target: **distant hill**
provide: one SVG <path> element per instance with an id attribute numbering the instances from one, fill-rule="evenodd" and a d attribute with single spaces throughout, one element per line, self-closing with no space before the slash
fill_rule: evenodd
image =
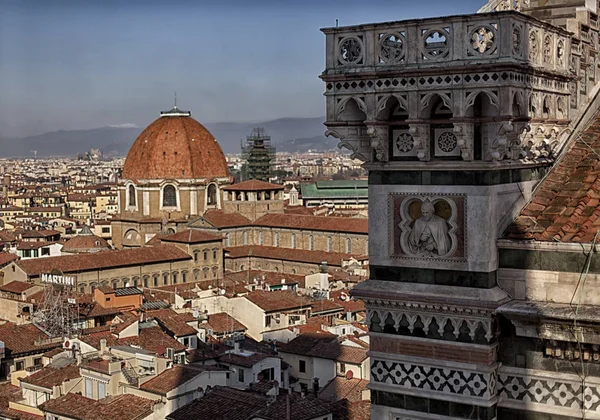
<path id="1" fill-rule="evenodd" d="M 133 142 L 144 128 L 118 127 L 103 127 L 89 130 L 63 130 L 17 139 L 0 138 L 0 157 L 20 157 L 33 156 L 33 150 L 37 150 L 38 157 L 59 156 L 71 156 L 88 151 L 92 148 L 100 148 L 106 156 L 125 156 Z M 325 118 L 284 118 L 258 123 L 216 123 L 204 124 L 219 142 L 225 153 L 240 153 L 240 140 L 245 140 L 246 136 L 251 133 L 252 128 L 259 126 L 264 128 L 279 151 L 300 152 L 310 150 L 329 150 L 336 147 L 337 140 L 322 136 L 326 129 L 323 124 Z"/>

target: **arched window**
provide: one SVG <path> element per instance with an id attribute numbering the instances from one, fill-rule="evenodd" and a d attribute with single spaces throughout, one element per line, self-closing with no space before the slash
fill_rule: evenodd
<path id="1" fill-rule="evenodd" d="M 183 271 L 182 274 L 182 281 L 183 283 L 187 283 L 187 272 Z"/>
<path id="2" fill-rule="evenodd" d="M 194 250 L 193 255 L 194 261 L 197 262 L 198 262 L 198 256 L 199 252 L 198 250 Z"/>
<path id="3" fill-rule="evenodd" d="M 143 285 L 146 289 L 149 285 L 149 278 L 148 276 L 144 276 L 143 279 Z"/>
<path id="4" fill-rule="evenodd" d="M 112 287 L 113 289 L 117 289 L 118 287 L 118 280 L 113 280 L 112 283 Z"/>
<path id="5" fill-rule="evenodd" d="M 206 279 L 208 278 L 209 270 L 209 269 L 210 268 L 207 267 L 203 268 L 203 278 Z"/>
<path id="6" fill-rule="evenodd" d="M 82 283 L 83 284 L 79 284 L 79 292 L 83 294 L 84 293 L 85 293 L 86 284 Z"/>
<path id="7" fill-rule="evenodd" d="M 212 256 L 213 260 L 217 260 L 218 254 L 218 249 L 213 249 L 212 252 Z"/>
<path id="8" fill-rule="evenodd" d="M 247 231 L 244 231 L 242 235 L 242 239 L 243 245 L 247 245 L 248 237 Z"/>
<path id="9" fill-rule="evenodd" d="M 136 190 L 134 186 L 133 185 L 129 185 L 128 190 L 128 205 L 131 206 L 135 207 L 136 205 Z"/>
<path id="10" fill-rule="evenodd" d="M 346 240 L 346 253 L 351 253 L 352 251 L 352 247 L 351 240 L 352 239 L 348 238 Z"/>
<path id="11" fill-rule="evenodd" d="M 327 246 L 327 250 L 328 252 L 332 252 L 333 250 L 333 240 L 331 236 L 329 236 L 328 239 Z"/>
<path id="12" fill-rule="evenodd" d="M 296 248 L 296 235 L 294 232 L 291 236 L 291 246 L 292 248 Z"/>
<path id="13" fill-rule="evenodd" d="M 175 187 L 171 185 L 166 185 L 163 189 L 163 207 L 176 207 L 177 205 L 177 197 Z"/>
<path id="14" fill-rule="evenodd" d="M 163 283 L 164 285 L 168 285 L 168 277 L 169 277 L 168 273 L 163 273 Z"/>
<path id="15" fill-rule="evenodd" d="M 230 233 L 227 233 L 226 236 L 226 246 L 231 246 Z"/>
<path id="16" fill-rule="evenodd" d="M 259 231 L 259 237 L 258 239 L 259 245 L 263 245 L 263 232 L 261 231 Z"/>
<path id="17" fill-rule="evenodd" d="M 194 269 L 193 274 L 194 281 L 198 281 L 200 277 L 200 272 L 199 270 L 195 270 Z"/>
<path id="18" fill-rule="evenodd" d="M 215 184 L 211 184 L 208 186 L 207 197 L 207 204 L 210 205 L 216 205 L 217 203 L 217 188 Z"/>
<path id="19" fill-rule="evenodd" d="M 203 253 L 203 257 L 204 261 L 207 261 L 208 259 L 208 250 L 204 250 Z"/>
<path id="20" fill-rule="evenodd" d="M 153 277 L 153 286 L 158 286 L 159 279 L 159 275 L 157 274 L 156 273 Z"/>
<path id="21" fill-rule="evenodd" d="M 177 284 L 178 280 L 178 274 L 177 272 L 173 272 L 172 275 L 172 282 L 173 284 Z"/>

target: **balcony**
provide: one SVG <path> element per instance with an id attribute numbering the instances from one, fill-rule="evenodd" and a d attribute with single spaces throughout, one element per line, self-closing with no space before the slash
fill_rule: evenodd
<path id="1" fill-rule="evenodd" d="M 487 63 L 497 66 L 502 63 L 532 67 L 559 74 L 568 72 L 571 41 L 569 32 L 514 11 L 500 12 L 370 24 L 346 27 L 322 29 L 327 39 L 327 54 L 326 69 L 322 77 L 326 80 L 330 76 L 343 74 L 420 71 L 425 68 L 435 69 L 439 72 L 447 72 L 449 67 L 481 66 Z"/>

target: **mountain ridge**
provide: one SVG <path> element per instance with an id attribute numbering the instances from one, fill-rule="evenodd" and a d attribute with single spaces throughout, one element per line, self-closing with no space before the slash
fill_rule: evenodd
<path id="1" fill-rule="evenodd" d="M 128 124 L 124 127 L 116 126 L 107 126 L 89 129 L 71 130 L 59 130 L 21 138 L 0 138 L 0 157 L 32 157 L 34 149 L 39 157 L 46 157 L 57 156 L 72 157 L 86 152 L 93 148 L 101 149 L 107 157 L 114 157 L 125 156 L 135 140 L 143 130 L 143 127 L 133 127 Z M 210 131 L 220 144 L 224 152 L 228 154 L 240 152 L 240 142 L 245 140 L 254 127 L 261 127 L 265 129 L 267 135 L 271 136 L 271 141 L 278 151 L 295 152 L 304 152 L 310 150 L 326 151 L 336 148 L 337 140 L 325 137 L 324 117 L 303 118 L 299 117 L 285 117 L 257 123 L 219 122 L 202 124 Z"/>

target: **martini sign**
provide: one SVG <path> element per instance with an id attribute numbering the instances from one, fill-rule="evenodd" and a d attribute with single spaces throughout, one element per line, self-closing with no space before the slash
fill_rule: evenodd
<path id="1" fill-rule="evenodd" d="M 68 286 L 73 286 L 75 283 L 75 278 L 71 276 L 67 276 L 63 274 L 60 270 L 52 270 L 52 273 L 41 273 L 41 283 L 47 283 Z"/>

